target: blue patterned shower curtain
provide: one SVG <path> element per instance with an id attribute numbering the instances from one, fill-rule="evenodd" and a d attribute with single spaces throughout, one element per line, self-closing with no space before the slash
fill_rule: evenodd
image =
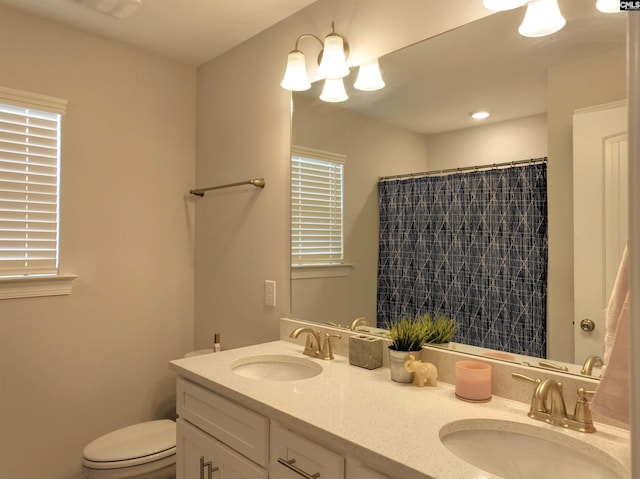
<path id="1" fill-rule="evenodd" d="M 407 315 L 443 313 L 456 319 L 460 328 L 452 340 L 467 344 L 538 357 L 546 357 L 547 259 L 548 255 L 547 222 L 546 163 L 525 166 L 396 180 L 382 180 L 378 185 L 380 223 L 377 298 L 377 324 L 381 326 Z"/>

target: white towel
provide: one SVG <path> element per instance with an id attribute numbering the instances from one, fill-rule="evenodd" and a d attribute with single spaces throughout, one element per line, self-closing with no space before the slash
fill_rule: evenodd
<path id="1" fill-rule="evenodd" d="M 604 362 L 606 366 L 603 370 L 603 374 L 591 404 L 591 409 L 598 414 L 623 422 L 629 423 L 629 294 L 628 259 L 627 247 L 625 249 L 606 312 Z"/>

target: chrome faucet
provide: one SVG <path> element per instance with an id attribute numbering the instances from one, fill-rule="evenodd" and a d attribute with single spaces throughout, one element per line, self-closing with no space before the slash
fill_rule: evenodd
<path id="1" fill-rule="evenodd" d="M 325 360 L 333 360 L 334 358 L 332 351 L 331 339 L 334 338 L 340 339 L 342 337 L 337 334 L 324 333 L 324 340 L 322 340 L 322 332 L 319 330 L 314 330 L 308 327 L 301 327 L 294 330 L 290 335 L 291 338 L 298 338 L 299 335 L 303 333 L 307 333 L 305 347 L 303 354 L 316 358 L 319 358 Z"/>
<path id="2" fill-rule="evenodd" d="M 592 375 L 593 367 L 601 367 L 605 365 L 601 357 L 596 355 L 589 355 L 586 359 L 580 372 L 581 374 L 586 375 Z"/>
<path id="3" fill-rule="evenodd" d="M 563 391 L 563 384 L 551 379 L 544 380 L 531 378 L 527 376 L 516 373 L 512 373 L 512 377 L 518 380 L 531 382 L 536 385 L 532 396 L 530 410 L 527 415 L 533 419 L 543 421 L 553 425 L 564 427 L 582 432 L 595 432 L 587 397 L 595 392 L 593 391 L 586 391 L 583 387 L 577 390 L 578 395 L 573 416 L 571 418 L 567 415 Z"/>
<path id="4" fill-rule="evenodd" d="M 363 317 L 359 317 L 352 321 L 350 328 L 352 331 L 356 331 L 369 332 L 369 329 L 365 328 L 366 329 L 358 329 L 359 326 L 370 326 L 370 322 L 365 318 Z"/>

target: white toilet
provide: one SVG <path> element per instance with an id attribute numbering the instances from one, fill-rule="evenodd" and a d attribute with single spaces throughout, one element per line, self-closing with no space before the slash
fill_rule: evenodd
<path id="1" fill-rule="evenodd" d="M 82 473 L 86 479 L 174 479 L 176 466 L 176 424 L 173 420 L 164 419 L 135 424 L 106 434 L 94 440 L 84 448 L 82 458 Z M 189 357 L 212 353 L 214 349 L 202 349 L 186 353 L 184 357 Z"/>
<path id="2" fill-rule="evenodd" d="M 89 443 L 84 449 L 82 457 L 82 473 L 86 479 L 166 479 L 175 478 L 176 446 L 176 425 L 174 421 L 166 419 L 146 422 L 133 425 L 106 434 Z"/>

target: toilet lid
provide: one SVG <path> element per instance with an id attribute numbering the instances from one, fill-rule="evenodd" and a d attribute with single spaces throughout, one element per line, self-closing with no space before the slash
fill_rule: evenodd
<path id="1" fill-rule="evenodd" d="M 122 467 L 124 461 L 129 465 L 138 464 L 163 458 L 175 454 L 176 440 L 176 423 L 171 420 L 155 420 L 130 426 L 111 432 L 100 437 L 88 444 L 83 451 L 83 462 L 90 467 L 106 467 L 109 462 L 113 467 Z M 104 463 L 98 466 L 94 463 Z"/>

